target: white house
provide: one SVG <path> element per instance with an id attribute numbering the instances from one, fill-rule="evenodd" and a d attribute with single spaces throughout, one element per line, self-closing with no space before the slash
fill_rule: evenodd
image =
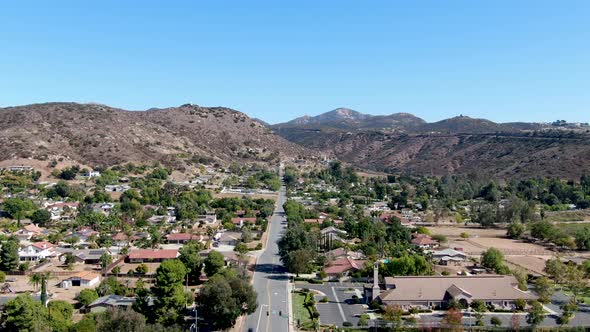
<path id="1" fill-rule="evenodd" d="M 60 288 L 81 287 L 90 287 L 100 282 L 100 275 L 94 272 L 90 271 L 81 271 L 63 280 L 60 284 Z"/>
<path id="2" fill-rule="evenodd" d="M 57 254 L 55 250 L 55 246 L 49 242 L 45 241 L 40 241 L 42 242 L 37 242 L 29 245 L 23 248 L 19 248 L 18 253 L 20 261 L 37 261 L 46 258 L 55 257 Z"/>

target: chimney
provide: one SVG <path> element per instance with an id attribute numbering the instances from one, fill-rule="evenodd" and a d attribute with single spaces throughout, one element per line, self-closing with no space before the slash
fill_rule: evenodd
<path id="1" fill-rule="evenodd" d="M 379 263 L 377 262 L 374 263 L 373 279 L 372 296 L 372 301 L 376 300 L 376 298 L 380 295 L 380 291 L 378 273 L 378 269 Z"/>

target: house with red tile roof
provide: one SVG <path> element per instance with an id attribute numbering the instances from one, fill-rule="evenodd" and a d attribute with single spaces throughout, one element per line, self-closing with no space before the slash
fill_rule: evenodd
<path id="1" fill-rule="evenodd" d="M 200 241 L 202 240 L 202 236 L 197 234 L 183 233 L 171 233 L 166 236 L 167 242 L 170 244 L 182 244 L 187 243 L 187 242 L 192 240 L 196 241 Z"/>
<path id="2" fill-rule="evenodd" d="M 46 241 L 41 241 L 29 245 L 23 248 L 19 248 L 18 253 L 20 261 L 38 261 L 42 259 L 58 256 L 55 250 L 55 246 L 51 243 Z"/>
<path id="3" fill-rule="evenodd" d="M 343 257 L 330 262 L 323 270 L 331 279 L 345 277 L 351 273 L 360 270 L 364 267 L 365 260 L 356 260 L 349 257 Z"/>
<path id="4" fill-rule="evenodd" d="M 438 247 L 439 243 L 431 238 L 429 235 L 417 233 L 413 233 L 411 243 L 418 246 L 423 249 L 432 249 Z"/>
<path id="5" fill-rule="evenodd" d="M 127 258 L 130 263 L 158 262 L 163 262 L 163 261 L 177 258 L 180 255 L 177 249 L 137 249 L 130 252 Z"/>

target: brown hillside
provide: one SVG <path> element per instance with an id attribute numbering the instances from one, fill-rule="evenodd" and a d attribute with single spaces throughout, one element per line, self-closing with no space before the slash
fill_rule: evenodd
<path id="1" fill-rule="evenodd" d="M 211 157 L 220 161 L 274 161 L 278 156 L 293 157 L 300 155 L 311 155 L 309 151 L 274 134 L 262 124 L 237 111 L 226 108 L 214 107 L 210 108 L 193 105 L 143 111 L 127 111 L 96 104 L 58 103 L 46 103 L 0 109 L 0 160 L 32 157 L 36 159 L 46 159 L 60 156 L 86 164 L 108 166 L 125 162 L 144 162 L 159 161 L 171 166 L 179 167 L 192 162 L 199 157 Z"/>

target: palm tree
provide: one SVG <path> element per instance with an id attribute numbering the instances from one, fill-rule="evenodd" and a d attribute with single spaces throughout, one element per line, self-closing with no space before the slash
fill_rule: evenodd
<path id="1" fill-rule="evenodd" d="M 34 273 L 29 276 L 29 280 L 28 283 L 34 286 L 34 290 L 36 291 L 38 287 L 41 283 L 42 281 L 42 277 L 41 273 Z"/>

